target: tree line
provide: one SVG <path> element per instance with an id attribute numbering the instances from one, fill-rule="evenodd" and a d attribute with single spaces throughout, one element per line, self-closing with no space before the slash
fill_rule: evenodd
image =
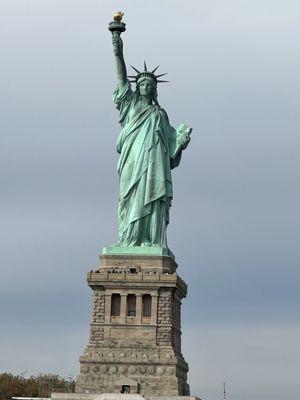
<path id="1" fill-rule="evenodd" d="M 66 379 L 54 374 L 41 374 L 27 378 L 23 374 L 19 375 L 14 375 L 10 373 L 2 373 L 0 376 L 0 400 L 10 400 L 14 397 L 50 397 L 52 392 L 75 392 L 75 382 L 73 378 Z"/>

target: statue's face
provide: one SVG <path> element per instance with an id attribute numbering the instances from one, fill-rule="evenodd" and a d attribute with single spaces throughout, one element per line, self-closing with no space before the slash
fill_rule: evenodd
<path id="1" fill-rule="evenodd" d="M 139 87 L 139 91 L 142 96 L 148 96 L 153 94 L 155 90 L 155 82 L 152 80 L 154 79 L 148 78 L 147 77 L 145 78 L 140 80 L 138 85 Z"/>

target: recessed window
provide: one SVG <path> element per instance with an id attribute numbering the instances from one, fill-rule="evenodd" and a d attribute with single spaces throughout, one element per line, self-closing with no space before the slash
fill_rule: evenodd
<path id="1" fill-rule="evenodd" d="M 152 298 L 150 294 L 144 294 L 142 297 L 142 316 L 145 317 L 151 317 L 151 308 Z"/>
<path id="2" fill-rule="evenodd" d="M 120 316 L 120 314 L 121 298 L 120 294 L 112 294 L 111 301 L 111 316 Z"/>
<path id="3" fill-rule="evenodd" d="M 133 294 L 128 294 L 127 299 L 127 316 L 136 316 L 136 296 Z"/>

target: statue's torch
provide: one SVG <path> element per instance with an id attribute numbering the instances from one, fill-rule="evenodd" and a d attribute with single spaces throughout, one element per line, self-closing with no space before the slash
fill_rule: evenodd
<path id="1" fill-rule="evenodd" d="M 119 35 L 126 30 L 126 25 L 122 20 L 124 13 L 120 11 L 119 11 L 115 13 L 113 17 L 113 21 L 109 23 L 109 27 L 108 28 L 112 33 L 113 35 L 115 31 Z"/>

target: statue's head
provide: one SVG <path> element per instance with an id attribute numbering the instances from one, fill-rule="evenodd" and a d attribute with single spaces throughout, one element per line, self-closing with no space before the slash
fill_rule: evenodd
<path id="1" fill-rule="evenodd" d="M 130 82 L 135 82 L 137 86 L 138 93 L 145 96 L 146 95 L 152 95 L 154 102 L 157 98 L 157 83 L 163 82 L 167 82 L 168 81 L 159 80 L 158 78 L 162 76 L 167 75 L 165 74 L 155 75 L 155 71 L 158 69 L 158 65 L 153 71 L 148 71 L 147 68 L 146 62 L 144 62 L 144 71 L 140 71 L 134 67 L 132 66 L 133 69 L 137 72 L 137 76 L 129 76 L 127 77 L 134 79 Z"/>
<path id="2" fill-rule="evenodd" d="M 155 80 L 153 78 L 149 77 L 141 77 L 141 78 L 137 80 L 137 89 L 140 95 L 145 96 L 157 97 L 157 84 Z"/>

